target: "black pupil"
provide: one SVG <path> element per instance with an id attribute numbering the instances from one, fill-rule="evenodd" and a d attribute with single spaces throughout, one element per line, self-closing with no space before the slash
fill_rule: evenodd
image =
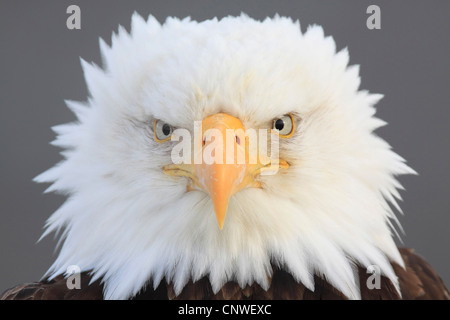
<path id="1" fill-rule="evenodd" d="M 164 124 L 162 128 L 162 131 L 165 136 L 169 135 L 171 131 L 171 129 L 170 125 L 166 124 Z"/>
<path id="2" fill-rule="evenodd" d="M 279 119 L 275 121 L 275 129 L 279 131 L 281 131 L 284 127 L 284 121 L 281 119 Z"/>

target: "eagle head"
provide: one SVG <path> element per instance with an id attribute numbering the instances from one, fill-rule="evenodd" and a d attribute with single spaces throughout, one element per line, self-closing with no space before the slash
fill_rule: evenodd
<path id="1" fill-rule="evenodd" d="M 176 294 L 188 283 L 207 276 L 215 292 L 229 281 L 235 281 L 242 287 L 255 283 L 267 290 L 274 266 L 289 272 L 295 280 L 314 291 L 314 274 L 323 277 L 349 298 L 360 298 L 359 285 L 353 267 L 376 265 L 394 284 L 398 283 L 389 261 L 403 264 L 392 235 L 395 218 L 391 205 L 398 208 L 395 198 L 399 198 L 397 175 L 415 172 L 373 131 L 385 123 L 374 117 L 374 106 L 383 96 L 358 89 L 360 82 L 358 67 L 348 66 L 349 56 L 346 49 L 336 52 L 335 42 L 318 26 L 312 26 L 302 33 L 298 22 L 279 16 L 258 21 L 244 15 L 200 22 L 169 18 L 161 25 L 152 15 L 146 20 L 134 13 L 130 33 L 120 26 L 109 46 L 100 39 L 103 67 L 81 61 L 90 97 L 85 102 L 65 101 L 77 117 L 77 121 L 54 127 L 57 137 L 53 144 L 64 149 L 62 161 L 36 178 L 38 182 L 52 183 L 48 190 L 68 195 L 66 202 L 48 219 L 44 235 L 61 230 L 61 246 L 58 256 L 48 272 L 49 278 L 65 273 L 71 264 L 103 281 L 105 298 L 127 300 L 146 286 L 157 286 L 163 279 L 173 284 Z"/>

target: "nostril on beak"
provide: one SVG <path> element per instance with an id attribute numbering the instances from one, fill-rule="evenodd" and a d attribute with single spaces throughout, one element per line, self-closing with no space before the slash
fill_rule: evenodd
<path id="1" fill-rule="evenodd" d="M 239 136 L 236 135 L 235 138 L 237 144 L 240 145 L 240 140 Z"/>

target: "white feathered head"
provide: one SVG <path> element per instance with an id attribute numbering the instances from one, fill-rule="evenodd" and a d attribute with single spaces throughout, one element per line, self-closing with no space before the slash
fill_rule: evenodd
<path id="1" fill-rule="evenodd" d="M 299 23 L 280 17 L 256 21 L 244 15 L 200 22 L 170 18 L 162 25 L 151 15 L 146 22 L 135 13 L 130 35 L 121 26 L 110 47 L 100 40 L 103 68 L 81 61 L 90 95 L 86 103 L 67 101 L 68 106 L 78 117 L 76 122 L 55 127 L 57 138 L 52 144 L 64 148 L 64 160 L 35 179 L 39 182 L 52 182 L 48 190 L 68 194 L 68 199 L 48 220 L 46 233 L 62 230 L 63 243 L 58 256 L 48 273 L 54 276 L 65 272 L 68 265 L 76 265 L 104 281 L 105 298 L 124 299 L 134 296 L 145 284 L 157 286 L 162 279 L 173 283 L 178 294 L 188 281 L 208 277 L 215 292 L 227 281 L 237 281 L 242 287 L 255 282 L 267 289 L 273 265 L 283 268 L 307 287 L 314 291 L 314 274 L 322 276 L 349 298 L 359 298 L 359 284 L 352 267 L 375 265 L 396 285 L 397 281 L 389 262 L 403 263 L 392 238 L 391 220 L 396 219 L 388 203 L 395 205 L 400 185 L 394 176 L 413 172 L 386 142 L 372 132 L 385 123 L 374 117 L 374 106 L 383 96 L 359 90 L 358 66 L 348 67 L 349 56 L 346 49 L 337 52 L 332 37 L 325 37 L 321 26 L 312 26 L 302 35 Z M 267 166 L 258 156 L 256 163 L 250 163 L 248 157 L 240 164 L 174 162 L 174 151 L 184 140 L 194 147 L 192 157 L 215 141 L 205 133 L 211 128 L 221 133 L 230 128 L 240 130 L 231 146 L 220 149 L 250 150 L 247 131 L 265 129 L 276 143 L 279 156 L 275 172 L 262 174 Z M 177 129 L 190 133 L 193 141 L 176 138 Z"/>

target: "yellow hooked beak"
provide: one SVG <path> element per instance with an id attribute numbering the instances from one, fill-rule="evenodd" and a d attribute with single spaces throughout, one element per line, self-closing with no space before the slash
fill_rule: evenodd
<path id="1" fill-rule="evenodd" d="M 268 164 L 261 164 L 259 156 L 254 164 L 249 164 L 249 143 L 242 123 L 239 119 L 224 113 L 218 113 L 205 118 L 202 122 L 202 136 L 193 138 L 198 141 L 194 145 L 194 153 L 200 154 L 201 164 L 174 164 L 164 167 L 164 173 L 175 176 L 183 176 L 191 179 L 188 190 L 201 190 L 207 193 L 211 197 L 219 227 L 223 228 L 229 201 L 232 195 L 247 187 L 261 188 L 261 183 L 255 179 Z M 277 168 L 289 168 L 288 162 L 279 159 Z"/>

